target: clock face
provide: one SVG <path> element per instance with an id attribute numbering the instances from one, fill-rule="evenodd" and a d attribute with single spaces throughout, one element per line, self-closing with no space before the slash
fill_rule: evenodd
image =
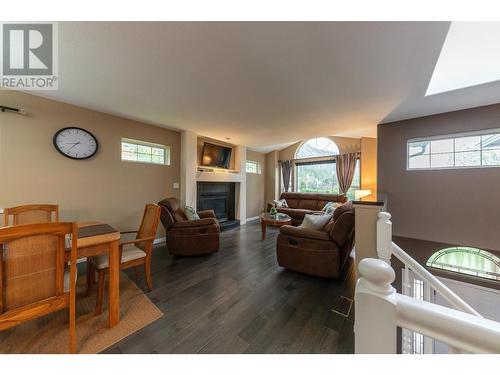
<path id="1" fill-rule="evenodd" d="M 67 157 L 80 160 L 90 158 L 97 152 L 98 146 L 97 139 L 88 131 L 84 129 L 76 127 L 68 127 L 59 130 L 54 136 L 53 143 L 56 149 L 62 154 Z"/>

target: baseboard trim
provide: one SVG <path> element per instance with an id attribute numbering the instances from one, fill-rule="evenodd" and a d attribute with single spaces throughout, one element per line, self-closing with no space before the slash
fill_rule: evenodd
<path id="1" fill-rule="evenodd" d="M 157 238 L 154 240 L 154 244 L 158 244 L 166 242 L 166 237 L 159 237 L 161 238 Z"/>
<path id="2" fill-rule="evenodd" d="M 260 217 L 258 216 L 254 216 L 256 217 L 251 217 L 246 219 L 247 222 L 258 220 Z"/>

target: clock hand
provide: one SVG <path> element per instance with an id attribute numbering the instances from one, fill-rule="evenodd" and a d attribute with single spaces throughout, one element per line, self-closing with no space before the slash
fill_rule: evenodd
<path id="1" fill-rule="evenodd" d="M 77 145 L 81 143 L 79 142 L 75 143 L 74 142 L 73 146 L 72 146 L 67 150 L 65 151 L 67 152 Z"/>

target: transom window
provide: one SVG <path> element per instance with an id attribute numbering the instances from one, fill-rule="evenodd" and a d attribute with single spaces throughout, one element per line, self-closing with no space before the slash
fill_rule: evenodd
<path id="1" fill-rule="evenodd" d="M 433 254 L 428 260 L 426 266 L 430 267 L 478 277 L 496 280 L 500 280 L 500 258 L 492 253 L 477 248 L 465 247 L 453 247 L 440 250 Z"/>
<path id="2" fill-rule="evenodd" d="M 137 140 L 122 138 L 121 147 L 121 161 L 129 161 L 153 164 L 157 164 L 170 165 L 170 148 L 167 146 Z"/>
<path id="3" fill-rule="evenodd" d="M 303 143 L 298 149 L 295 156 L 296 159 L 312 158 L 316 157 L 333 156 L 339 154 L 339 150 L 337 146 L 333 140 L 329 138 L 323 137 L 311 139 Z"/>
<path id="4" fill-rule="evenodd" d="M 261 174 L 261 165 L 259 162 L 250 160 L 247 160 L 246 163 L 246 173 Z"/>
<path id="5" fill-rule="evenodd" d="M 461 168 L 475 168 L 500 166 L 500 131 L 493 132 L 490 131 L 486 132 L 477 132 L 445 137 L 411 140 L 407 143 L 407 169 L 438 169 Z"/>

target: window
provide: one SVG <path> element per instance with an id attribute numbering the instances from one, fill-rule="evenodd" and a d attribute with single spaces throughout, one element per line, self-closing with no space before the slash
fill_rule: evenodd
<path id="1" fill-rule="evenodd" d="M 167 146 L 136 140 L 122 138 L 121 147 L 121 161 L 129 161 L 145 163 L 156 164 L 170 165 L 170 148 Z"/>
<path id="2" fill-rule="evenodd" d="M 332 157 L 339 154 L 339 148 L 332 139 L 324 137 L 310 139 L 303 143 L 298 149 L 295 155 L 295 159 L 304 159 L 321 158 L 320 160 L 310 161 L 297 161 L 295 171 L 296 191 L 301 192 L 330 193 L 339 194 L 339 187 L 336 172 L 336 166 Z M 352 184 L 347 194 L 348 199 L 354 200 L 354 191 L 360 188 L 360 178 L 359 161 L 358 159 Z"/>
<path id="3" fill-rule="evenodd" d="M 246 163 L 246 173 L 261 174 L 261 166 L 259 162 L 255 161 L 247 160 Z"/>
<path id="4" fill-rule="evenodd" d="M 296 170 L 296 191 L 301 192 L 329 193 L 338 194 L 339 192 L 339 187 L 337 178 L 335 161 L 325 161 L 323 162 L 311 162 L 297 163 Z M 347 193 L 347 197 L 351 200 L 355 200 L 354 191 L 360 189 L 360 176 L 359 159 L 356 164 L 355 172 L 351 187 L 350 188 Z"/>
<path id="5" fill-rule="evenodd" d="M 500 280 L 500 258 L 486 251 L 480 249 L 468 247 L 452 247 L 436 251 L 428 260 L 426 264 L 429 267 L 484 278 L 496 280 Z"/>
<path id="6" fill-rule="evenodd" d="M 303 143 L 298 149 L 295 156 L 296 159 L 300 159 L 317 157 L 332 156 L 339 154 L 339 150 L 337 146 L 334 141 L 328 138 L 324 137 L 317 138 L 311 139 Z"/>
<path id="7" fill-rule="evenodd" d="M 477 132 L 452 136 L 435 138 L 412 140 L 408 141 L 407 150 L 407 169 L 425 169 L 474 168 L 500 166 L 500 132 L 490 132 Z"/>

